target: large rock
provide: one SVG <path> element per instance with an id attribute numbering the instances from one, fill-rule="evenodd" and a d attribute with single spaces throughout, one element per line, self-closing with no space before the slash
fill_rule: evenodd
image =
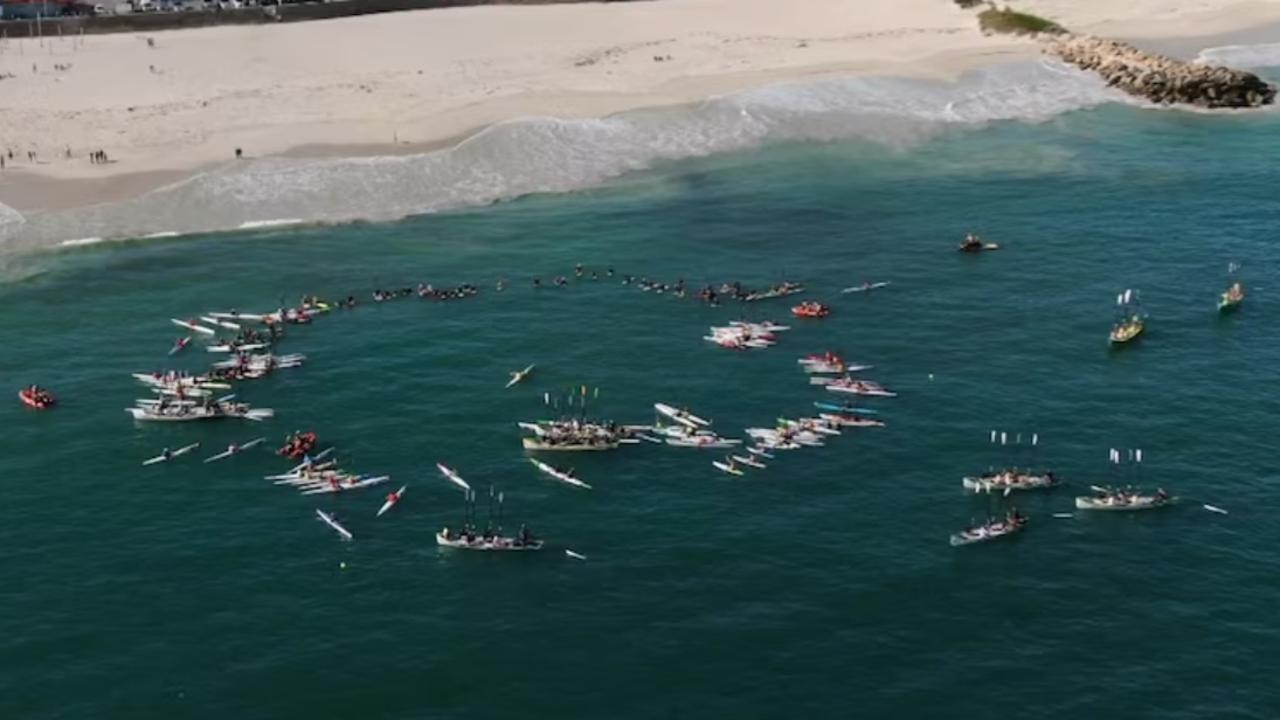
<path id="1" fill-rule="evenodd" d="M 1050 41 L 1046 51 L 1079 68 L 1097 72 L 1109 85 L 1155 102 L 1169 104 L 1180 103 L 1212 108 L 1254 107 L 1274 103 L 1277 88 L 1248 72 L 1179 61 L 1158 54 L 1146 52 L 1124 43 L 1085 35 L 1068 35 Z"/>

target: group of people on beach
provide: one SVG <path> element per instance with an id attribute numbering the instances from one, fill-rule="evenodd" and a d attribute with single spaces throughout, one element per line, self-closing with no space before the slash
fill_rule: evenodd
<path id="1" fill-rule="evenodd" d="M 110 161 L 104 150 L 98 150 L 90 153 L 89 157 L 91 164 L 108 164 Z"/>

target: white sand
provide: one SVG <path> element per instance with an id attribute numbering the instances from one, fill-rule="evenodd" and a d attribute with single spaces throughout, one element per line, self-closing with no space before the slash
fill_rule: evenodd
<path id="1" fill-rule="evenodd" d="M 0 81 L 0 149 L 12 146 L 18 163 L 0 177 L 0 202 L 28 208 L 119 198 L 207 165 L 229 161 L 236 146 L 250 155 L 278 154 L 304 145 L 312 152 L 388 153 L 443 142 L 496 121 L 530 116 L 588 117 L 640 107 L 679 103 L 791 77 L 854 72 L 948 77 L 979 64 L 1033 55 L 1039 50 L 1031 41 L 980 35 L 973 13 L 944 0 L 656 0 L 636 3 L 482 7 L 398 13 L 306 23 L 177 31 L 153 34 L 155 48 L 139 35 L 88 36 L 81 45 L 74 39 L 9 41 L 0 54 L 0 72 L 18 76 Z M 1021 0 L 1014 7 L 1042 13 L 1078 30 L 1133 35 L 1146 28 L 1166 37 L 1221 32 L 1280 19 L 1280 2 L 1209 0 Z M 48 199 L 49 179 L 78 179 L 57 202 Z M 87 152 L 104 149 L 114 162 L 108 165 L 89 164 Z M 25 162 L 27 149 L 37 150 L 40 163 L 33 168 Z M 54 72 L 54 63 L 73 65 L 69 71 Z"/>

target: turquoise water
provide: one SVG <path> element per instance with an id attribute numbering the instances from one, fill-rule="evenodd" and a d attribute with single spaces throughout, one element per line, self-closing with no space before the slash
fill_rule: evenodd
<path id="1" fill-rule="evenodd" d="M 1273 388 L 1280 379 L 1272 244 L 1280 211 L 1276 113 L 1213 116 L 1106 105 L 1040 122 L 944 130 L 907 147 L 858 142 L 789 145 L 660 165 L 595 189 L 407 220 L 103 245 L 27 258 L 0 292 L 0 372 L 11 389 L 36 381 L 58 391 L 63 405 L 47 414 L 0 402 L 4 581 L 0 588 L 0 718 L 977 717 L 993 710 L 1051 718 L 1275 718 L 1280 702 L 1267 668 L 1278 646 Z M 686 404 L 728 433 L 807 412 L 825 393 L 807 386 L 794 358 L 830 348 L 877 367 L 869 375 L 902 395 L 877 402 L 888 428 L 850 432 L 823 448 L 789 454 L 739 481 L 715 472 L 706 453 L 645 445 L 571 461 L 595 490 L 581 493 L 536 475 L 523 459 L 514 422 L 543 416 L 542 393 L 599 387 L 598 415 L 643 423 L 654 400 Z M 197 369 L 210 358 L 196 351 L 168 362 L 172 318 L 232 307 L 266 310 L 306 292 L 335 297 L 419 282 L 480 284 L 482 297 L 457 303 L 371 303 L 291 331 L 281 349 L 308 354 L 307 366 L 241 387 L 242 399 L 278 410 L 266 425 L 134 425 L 121 410 L 142 395 L 127 373 L 170 367 Z M 574 262 L 675 282 L 802 280 L 835 311 L 827 321 L 800 323 L 772 350 L 738 355 L 701 341 L 707 325 L 738 318 L 786 320 L 788 302 L 713 308 L 600 280 L 534 292 L 529 278 L 568 274 Z M 306 499 L 260 479 L 288 465 L 265 451 L 206 466 L 196 460 L 140 469 L 161 447 L 280 436 L 312 427 L 355 469 L 389 474 L 410 488 L 399 507 L 375 521 L 381 492 Z M 527 522 L 551 544 L 542 554 L 503 556 L 438 551 L 431 534 L 462 519 L 461 495 L 431 470 L 438 459 L 505 493 L 505 525 Z M 962 494 L 960 476 L 1012 461 L 1053 468 L 1070 487 L 1017 499 L 1033 523 L 1018 539 L 951 549 L 947 536 L 1006 501 Z M 1156 514 L 1054 517 L 1092 482 L 1161 484 L 1186 501 Z M 1120 352 L 1106 348 L 1114 296 L 1136 287 L 1151 315 L 1147 337 Z M 1232 260 L 1252 294 L 1233 317 L 1214 312 Z M 1105 462 L 1109 447 L 1145 449 L 1142 471 L 1117 475 Z M 952 249 L 969 228 L 1002 245 L 1001 252 L 969 258 Z M 1038 449 L 992 447 L 989 430 L 1040 435 Z M 346 544 L 313 518 L 315 507 L 336 511 L 357 538 Z M 879 293 L 841 296 L 837 289 L 869 279 L 894 283 Z M 507 371 L 538 363 L 529 384 L 503 391 Z"/>

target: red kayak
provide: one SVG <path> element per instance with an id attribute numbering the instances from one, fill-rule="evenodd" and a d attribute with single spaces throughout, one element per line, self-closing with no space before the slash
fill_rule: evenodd
<path id="1" fill-rule="evenodd" d="M 56 398 L 49 392 L 39 388 L 33 387 L 23 389 L 18 392 L 18 396 L 22 403 L 28 407 L 39 410 L 51 409 L 56 403 Z"/>

